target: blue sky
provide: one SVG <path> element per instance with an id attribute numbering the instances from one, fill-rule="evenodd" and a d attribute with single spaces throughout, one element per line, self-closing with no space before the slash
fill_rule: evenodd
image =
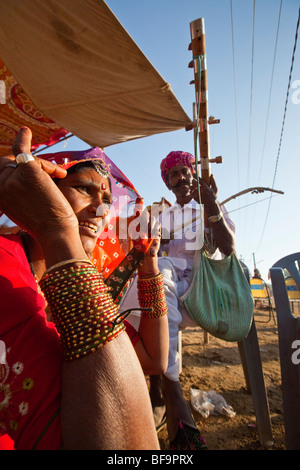
<path id="1" fill-rule="evenodd" d="M 224 163 L 211 166 L 219 188 L 219 201 L 223 200 L 249 187 L 263 186 L 283 191 L 285 195 L 277 195 L 267 192 L 257 195 L 249 193 L 229 202 L 226 207 L 236 225 L 236 251 L 253 273 L 254 261 L 266 281 L 268 276 L 268 269 L 283 256 L 299 251 L 300 220 L 299 216 L 300 150 L 300 43 L 296 49 L 291 84 L 296 88 L 291 88 L 286 111 L 285 124 L 280 147 L 280 142 L 291 63 L 300 4 L 298 0 L 213 0 L 106 0 L 108 5 L 140 48 L 160 74 L 171 86 L 176 97 L 188 115 L 192 118 L 192 104 L 195 98 L 194 86 L 189 84 L 193 77 L 193 70 L 187 67 L 192 58 L 188 46 L 190 42 L 190 22 L 201 17 L 205 19 L 209 113 L 222 121 L 210 127 L 211 157 L 222 155 Z M 194 153 L 193 133 L 180 130 L 109 147 L 105 150 L 107 154 L 129 178 L 144 198 L 145 204 L 149 204 L 164 197 L 173 203 L 174 197 L 161 180 L 159 167 L 162 159 L 172 150 L 183 150 Z M 66 144 L 68 149 L 77 150 L 87 148 L 86 144 L 72 137 Z M 276 55 L 274 60 L 276 37 L 277 41 Z M 61 150 L 57 144 L 52 150 Z M 277 30 L 280 13 L 278 36 Z"/>

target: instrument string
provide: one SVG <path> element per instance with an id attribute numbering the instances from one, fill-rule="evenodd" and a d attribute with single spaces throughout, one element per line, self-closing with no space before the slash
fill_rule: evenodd
<path id="1" fill-rule="evenodd" d="M 262 152 L 260 169 L 258 181 L 258 186 L 260 183 L 262 170 L 262 166 L 264 157 L 265 149 L 266 137 L 267 133 L 269 116 L 270 108 L 271 97 L 272 93 L 273 81 L 274 71 L 277 52 L 278 39 L 281 15 L 282 5 L 282 0 L 280 0 L 280 4 L 278 18 L 277 29 L 275 43 L 274 53 L 273 58 L 273 62 L 271 76 L 269 95 L 267 112 L 266 121 L 265 131 L 264 136 L 263 147 Z"/>
<path id="2" fill-rule="evenodd" d="M 240 161 L 239 154 L 239 142 L 238 121 L 237 101 L 236 84 L 236 74 L 235 57 L 234 38 L 233 17 L 232 0 L 230 0 L 231 22 L 232 49 L 233 69 L 233 79 L 234 95 L 236 126 L 236 135 L 237 167 L 238 192 L 240 189 L 240 169 L 239 165 Z"/>
<path id="3" fill-rule="evenodd" d="M 198 102 L 196 103 L 197 107 L 196 118 L 196 125 L 195 146 L 195 155 L 197 183 L 197 188 L 198 192 L 199 202 L 201 205 L 201 199 L 200 188 L 199 179 L 198 158 L 198 148 L 199 126 L 200 107 L 201 97 L 201 60 L 206 56 L 204 55 L 199 55 L 192 58 L 197 61 L 198 69 L 198 95 L 197 100 Z M 203 129 L 200 130 L 203 131 Z"/>
<path id="4" fill-rule="evenodd" d="M 260 168 L 258 176 L 258 186 L 261 179 L 262 169 L 265 151 L 266 138 L 267 134 L 269 117 L 270 107 L 272 92 L 274 72 L 277 52 L 278 39 L 281 15 L 282 5 L 282 0 L 280 2 L 278 17 L 277 26 L 277 28 L 275 42 L 272 67 L 270 84 L 268 102 L 265 128 L 262 152 L 260 163 Z M 253 217 L 254 221 L 256 218 L 256 211 L 257 207 L 255 207 Z M 252 235 L 250 239 L 253 239 Z M 270 200 L 272 196 L 273 195 L 271 195 Z"/>
<path id="5" fill-rule="evenodd" d="M 255 0 L 253 2 L 253 16 L 252 37 L 252 47 L 251 68 L 251 74 L 250 95 L 250 101 L 249 122 L 249 138 L 248 153 L 248 157 L 247 182 L 247 186 L 249 186 L 250 168 L 251 147 L 252 129 L 252 112 L 253 90 L 253 82 L 254 60 L 254 46 L 255 40 L 254 42 L 255 30 Z"/>
<path id="6" fill-rule="evenodd" d="M 280 156 L 283 137 L 286 116 L 288 104 L 292 75 L 294 63 L 294 59 L 297 45 L 300 20 L 300 7 L 298 17 L 296 29 L 294 45 L 293 50 L 290 70 L 289 75 L 286 97 L 285 105 L 284 109 L 282 126 L 281 131 L 277 156 L 275 166 L 274 174 L 273 179 L 272 188 L 273 190 L 276 178 L 278 169 L 278 165 Z M 258 250 L 262 241 L 267 223 L 268 218 L 272 199 L 272 195 L 271 195 L 268 206 L 267 212 L 261 237 L 257 248 L 255 254 Z"/>

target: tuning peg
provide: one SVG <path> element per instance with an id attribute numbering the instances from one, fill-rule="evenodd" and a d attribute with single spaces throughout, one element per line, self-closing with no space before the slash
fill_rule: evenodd
<path id="1" fill-rule="evenodd" d="M 208 123 L 209 124 L 213 124 L 220 123 L 220 119 L 217 119 L 213 116 L 209 116 Z"/>
<path id="2" fill-rule="evenodd" d="M 215 159 L 209 159 L 207 160 L 211 163 L 215 163 L 219 164 L 223 162 L 222 156 L 218 156 L 218 157 L 213 158 Z M 201 162 L 201 161 L 202 160 L 198 161 L 198 164 L 202 163 Z"/>
<path id="3" fill-rule="evenodd" d="M 213 158 L 215 159 L 209 159 L 210 164 L 211 163 L 215 163 L 219 164 L 223 162 L 222 156 L 218 156 L 218 157 Z"/>

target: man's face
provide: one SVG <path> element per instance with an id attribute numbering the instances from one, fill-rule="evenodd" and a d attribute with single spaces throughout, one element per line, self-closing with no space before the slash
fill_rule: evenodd
<path id="1" fill-rule="evenodd" d="M 181 199 L 182 197 L 186 197 L 190 195 L 193 180 L 193 176 L 191 170 L 187 166 L 183 165 L 177 165 L 169 170 L 168 177 L 168 187 L 175 195 L 177 199 Z"/>
<path id="2" fill-rule="evenodd" d="M 84 248 L 88 256 L 91 257 L 95 247 L 96 243 L 98 237 L 105 227 L 109 220 L 110 212 L 109 210 L 112 200 L 109 183 L 108 179 L 99 175 L 93 168 L 83 168 L 78 171 L 65 177 L 59 181 L 58 186 L 70 204 L 78 220 L 80 237 Z"/>

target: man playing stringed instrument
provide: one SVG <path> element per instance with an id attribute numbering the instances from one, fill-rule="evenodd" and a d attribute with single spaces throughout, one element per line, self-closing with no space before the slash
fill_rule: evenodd
<path id="1" fill-rule="evenodd" d="M 212 174 L 209 186 L 199 177 L 201 201 L 204 209 L 204 216 L 209 225 L 204 230 L 202 209 L 199 203 L 199 196 L 198 187 L 195 175 L 195 159 L 190 153 L 179 151 L 172 151 L 161 163 L 161 172 L 162 178 L 168 188 L 176 197 L 176 203 L 161 214 L 161 225 L 162 233 L 161 254 L 165 255 L 159 258 L 159 267 L 164 279 L 165 291 L 168 308 L 169 331 L 170 339 L 168 368 L 162 379 L 162 389 L 166 408 L 167 424 L 171 447 L 179 450 L 201 448 L 205 447 L 205 443 L 198 430 L 193 419 L 188 405 L 184 398 L 179 379 L 178 331 L 188 326 L 197 326 L 179 300 L 189 287 L 195 251 L 204 247 L 216 257 L 229 256 L 234 252 L 234 242 L 233 227 L 231 220 L 223 215 L 217 200 L 217 186 Z M 158 389 L 154 387 L 155 380 L 153 377 L 151 387 L 152 404 L 155 405 L 155 399 L 160 397 Z"/>

